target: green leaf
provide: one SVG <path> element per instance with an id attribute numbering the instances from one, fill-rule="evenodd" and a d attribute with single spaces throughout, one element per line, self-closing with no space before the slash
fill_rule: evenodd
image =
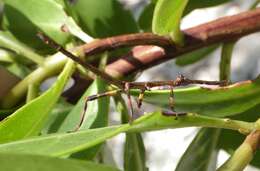
<path id="1" fill-rule="evenodd" d="M 79 130 L 84 130 L 93 128 L 106 127 L 108 124 L 109 102 L 110 98 L 109 97 L 106 97 L 96 100 L 87 103 L 87 111 L 86 111 L 84 119 Z M 73 130 L 77 127 L 80 122 L 81 117 L 85 104 L 85 103 L 87 96 L 94 95 L 106 91 L 107 84 L 102 79 L 98 78 L 89 86 L 89 87 L 82 97 L 80 99 L 76 105 L 64 120 L 60 127 L 58 132 L 65 132 Z M 97 146 L 92 148 L 73 155 L 71 156 L 78 158 L 93 159 L 91 158 L 95 157 L 101 146 L 101 144 Z"/>
<path id="2" fill-rule="evenodd" d="M 145 149 L 141 134 L 139 133 L 126 133 L 126 140 L 124 148 L 124 170 L 127 171 L 134 171 L 132 170 L 139 171 L 148 171 L 148 168 L 146 168 L 145 162 Z"/>
<path id="3" fill-rule="evenodd" d="M 103 1 L 91 0 L 77 0 L 69 4 L 69 6 L 78 16 L 79 23 L 83 30 L 92 36 L 98 38 L 111 36 L 120 34 L 133 33 L 138 32 L 138 28 L 136 23 L 133 17 L 129 11 L 124 9 L 120 3 L 116 0 L 107 0 Z"/>
<path id="4" fill-rule="evenodd" d="M 155 7 L 153 19 L 152 24 L 152 31 L 157 34 L 162 35 L 169 35 L 175 43 L 181 45 L 184 43 L 183 40 L 183 34 L 180 30 L 180 23 L 183 13 L 184 10 L 188 2 L 188 0 L 158 0 Z"/>
<path id="5" fill-rule="evenodd" d="M 20 35 L 23 40 L 26 39 L 26 35 L 31 37 L 27 41 L 31 40 L 31 41 L 36 39 L 36 33 L 39 28 L 42 31 L 54 40 L 60 44 L 65 45 L 68 41 L 71 38 L 69 34 L 63 31 L 64 25 L 68 29 L 70 33 L 76 36 L 85 41 L 88 41 L 90 37 L 83 32 L 76 24 L 65 12 L 63 8 L 60 4 L 53 0 L 43 0 L 39 1 L 31 0 L 24 1 L 10 0 L 4 0 L 5 8 L 6 28 L 14 33 L 14 35 Z M 29 27 L 28 27 L 24 24 L 29 24 Z M 22 33 L 27 31 L 27 33 Z"/>
<path id="6" fill-rule="evenodd" d="M 88 96 L 97 94 L 106 91 L 106 84 L 102 79 L 98 78 L 89 86 L 89 87 L 86 92 L 82 96 L 78 102 L 64 120 L 59 129 L 58 132 L 65 132 L 74 130 L 78 124 L 79 124 L 81 115 L 84 108 L 86 99 Z M 85 129 L 102 127 L 107 126 L 108 122 L 109 100 L 108 96 L 104 98 L 101 98 L 97 100 L 92 101 L 87 103 L 88 107 L 87 110 L 85 114 L 85 118 L 80 129 L 81 130 L 85 130 Z"/>
<path id="7" fill-rule="evenodd" d="M 150 32 L 152 28 L 152 23 L 154 10 L 157 0 L 153 0 L 155 1 L 152 1 L 146 6 L 145 7 L 141 13 L 138 20 L 139 25 L 142 30 Z M 184 14 L 184 16 L 196 9 L 201 8 L 209 7 L 219 5 L 233 0 L 217 0 L 211 1 L 213 0 L 189 0 L 189 1 L 186 7 L 185 8 L 183 16 Z"/>
<path id="8" fill-rule="evenodd" d="M 71 133 L 49 134 L 49 135 L 32 138 L 18 141 L 11 142 L 6 144 L 0 144 L 0 152 L 10 152 L 32 154 L 46 155 L 51 156 L 61 156 L 71 154 L 94 146 L 128 129 L 130 125 L 123 125 L 121 126 L 116 126 L 104 128 L 91 129 L 87 130 L 79 131 Z"/>
<path id="9" fill-rule="evenodd" d="M 199 87 L 197 86 L 186 88 L 179 88 L 174 90 L 175 98 L 175 107 L 176 111 L 183 112 L 191 112 L 198 113 L 202 115 L 206 115 L 220 117 L 229 116 L 237 114 L 247 110 L 255 106 L 260 103 L 260 98 L 259 94 L 260 90 L 260 79 L 257 79 L 253 81 L 246 81 L 231 85 L 226 87 L 220 88 Z M 169 100 L 170 90 L 155 90 L 151 91 L 145 91 L 144 101 L 157 105 L 162 107 L 169 108 Z M 139 92 L 138 90 L 132 90 L 131 92 L 133 96 L 138 96 Z"/>
<path id="10" fill-rule="evenodd" d="M 126 133 L 126 137 L 124 149 L 124 170 L 127 171 L 133 171 L 131 170 L 139 171 L 143 171 L 148 170 L 146 167 L 145 147 L 140 133 Z M 129 114 L 124 100 L 121 95 L 116 95 L 115 98 L 116 108 L 118 112 L 121 116 L 122 123 L 126 123 L 129 122 Z"/>
<path id="11" fill-rule="evenodd" d="M 41 131 L 41 135 L 52 134 L 50 133 L 55 133 L 59 130 L 60 126 L 63 122 L 66 117 L 71 110 L 73 109 L 74 105 L 71 104 L 67 102 L 63 99 L 61 98 L 49 115 L 49 116 L 45 124 L 43 129 Z"/>
<path id="12" fill-rule="evenodd" d="M 216 50 L 219 46 L 220 45 L 214 45 L 207 47 L 196 50 L 190 53 L 185 54 L 180 56 L 176 59 L 175 63 L 180 66 L 184 66 L 192 64 L 199 61 L 200 60 L 206 57 L 211 53 Z"/>
<path id="13" fill-rule="evenodd" d="M 47 171 L 65 171 L 63 170 L 70 171 L 119 171 L 118 169 L 114 168 L 101 164 L 93 163 L 95 162 L 84 161 L 65 159 L 54 158 L 50 157 L 33 155 L 17 154 L 1 153 L 0 156 L 0 162 L 1 168 L 2 170 L 15 171 Z"/>
<path id="14" fill-rule="evenodd" d="M 197 115 L 195 114 L 187 114 L 183 116 L 179 116 L 177 120 L 175 115 L 166 115 L 161 112 L 154 112 L 141 117 L 130 124 L 126 124 L 117 126 L 84 130 L 70 133 L 50 134 L 45 136 L 41 136 L 17 141 L 9 142 L 11 143 L 0 144 L 0 152 L 9 152 L 46 155 L 53 156 L 62 156 L 66 155 L 86 149 L 94 146 L 120 133 L 125 132 L 140 132 L 153 130 L 157 130 L 169 128 L 192 127 L 190 126 L 210 127 L 225 128 L 230 129 L 239 130 L 243 129 L 246 133 L 250 132 L 255 129 L 255 124 L 251 123 L 233 120 L 222 119 Z"/>
<path id="15" fill-rule="evenodd" d="M 59 98 L 67 81 L 70 77 L 74 70 L 74 63 L 69 60 L 63 71 L 58 78 L 55 84 L 48 90 L 43 94 L 37 98 L 31 101 L 16 111 L 11 115 L 4 120 L 0 122 L 0 142 L 2 143 L 16 140 L 24 138 L 30 136 L 36 135 L 39 133 L 47 119 L 50 112 Z"/>
<path id="16" fill-rule="evenodd" d="M 218 129 L 206 128 L 202 128 L 197 134 L 183 155 L 177 166 L 176 170 L 174 171 L 185 171 L 189 170 L 198 171 L 215 171 L 216 169 L 216 164 L 218 151 L 216 148 L 219 136 L 220 130 Z"/>
<path id="17" fill-rule="evenodd" d="M 152 21 L 155 5 L 155 3 L 152 3 L 152 2 L 146 6 L 145 7 L 142 12 L 140 16 L 139 15 L 138 23 L 141 29 L 146 32 L 151 32 L 152 30 Z"/>

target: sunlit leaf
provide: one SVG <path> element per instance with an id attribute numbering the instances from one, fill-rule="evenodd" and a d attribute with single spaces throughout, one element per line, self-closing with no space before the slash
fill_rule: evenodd
<path id="1" fill-rule="evenodd" d="M 62 156 L 77 152 L 95 146 L 116 135 L 123 132 L 139 132 L 155 130 L 174 128 L 197 126 L 210 127 L 216 127 L 232 129 L 238 130 L 242 129 L 247 133 L 255 129 L 254 123 L 242 122 L 241 121 L 229 120 L 229 122 L 225 119 L 216 118 L 203 116 L 190 113 L 183 116 L 178 116 L 177 120 L 175 115 L 164 115 L 166 114 L 159 111 L 153 113 L 147 114 L 141 117 L 130 124 L 127 124 L 115 126 L 101 128 L 91 129 L 68 133 L 50 134 L 45 136 L 41 136 L 32 138 L 15 141 L 3 144 L 0 144 L 0 152 L 11 152 L 32 154 L 36 154 L 54 156 Z"/>
<path id="2" fill-rule="evenodd" d="M 162 35 L 169 35 L 176 44 L 182 45 L 183 43 L 183 34 L 180 30 L 180 23 L 183 13 L 184 10 L 188 2 L 188 0 L 158 0 L 155 7 L 154 12 L 152 24 L 152 31 L 157 34 Z"/>
<path id="3" fill-rule="evenodd" d="M 0 142 L 2 143 L 20 139 L 30 136 L 37 135 L 42 128 L 51 110 L 59 98 L 61 94 L 66 83 L 74 70 L 74 63 L 71 61 L 69 61 L 53 86 L 43 94 L 20 108 L 11 115 L 0 122 Z"/>
<path id="4" fill-rule="evenodd" d="M 76 24 L 65 12 L 63 8 L 60 4 L 53 0 L 43 0 L 39 1 L 31 0 L 24 1 L 10 0 L 4 0 L 5 6 L 5 28 L 11 31 L 14 35 L 19 36 L 21 40 L 23 40 L 28 43 L 32 41 L 37 39 L 36 34 L 39 29 L 49 36 L 54 40 L 60 44 L 64 45 L 71 38 L 69 34 L 63 31 L 67 29 L 69 32 L 77 36 L 85 41 L 85 37 L 88 37 Z M 25 37 L 29 35 L 29 39 Z"/>
<path id="5" fill-rule="evenodd" d="M 105 140 L 114 136 L 128 129 L 129 127 L 127 124 L 122 126 L 117 126 L 105 128 L 92 129 L 81 131 L 70 133 L 51 134 L 44 136 L 17 141 L 15 141 L 5 144 L 0 144 L 0 152 L 13 152 L 17 153 L 36 154 L 52 156 L 61 156 L 71 154 L 94 146 L 100 143 L 105 141 Z"/>
<path id="6" fill-rule="evenodd" d="M 33 155 L 17 154 L 0 153 L 0 162 L 1 168 L 2 170 L 15 171 L 47 171 L 65 171 L 63 170 L 70 171 L 119 171 L 118 169 L 110 167 L 105 165 L 94 163 L 95 162 L 84 161 L 65 159 L 54 158 L 50 157 Z"/>

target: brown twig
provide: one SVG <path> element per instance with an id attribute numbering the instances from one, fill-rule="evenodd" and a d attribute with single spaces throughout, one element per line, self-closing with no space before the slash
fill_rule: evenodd
<path id="1" fill-rule="evenodd" d="M 130 34 L 122 35 L 96 40 L 88 44 L 85 44 L 77 48 L 84 52 L 86 56 L 97 54 L 103 52 L 125 47 L 140 45 L 156 45 L 162 47 L 168 47 L 175 46 L 173 42 L 169 37 L 156 35 L 152 33 L 138 33 L 134 34 Z"/>
<path id="2" fill-rule="evenodd" d="M 170 41 L 167 37 L 162 37 L 155 35 L 144 33 L 139 33 L 130 35 L 118 36 L 95 42 L 91 45 L 81 47 L 87 48 L 92 47 L 90 50 L 84 49 L 87 54 L 93 54 L 105 50 L 110 50 L 121 47 L 137 45 L 151 45 L 149 46 L 140 46 L 134 47 L 130 53 L 110 64 L 105 68 L 105 72 L 114 77 L 119 77 L 142 70 L 146 69 L 158 64 L 174 58 L 202 47 L 206 47 L 210 45 L 225 42 L 232 40 L 238 39 L 243 36 L 256 32 L 260 30 L 260 7 L 255 10 L 245 12 L 235 15 L 221 18 L 183 31 L 185 35 L 185 43 L 183 47 L 177 47 L 173 44 Z M 152 37 L 159 42 L 152 41 Z M 150 46 L 153 44 L 158 46 Z"/>

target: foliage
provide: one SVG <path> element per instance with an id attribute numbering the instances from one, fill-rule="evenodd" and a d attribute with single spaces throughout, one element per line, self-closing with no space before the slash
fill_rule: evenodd
<path id="1" fill-rule="evenodd" d="M 177 56 L 176 64 L 181 66 L 190 65 L 200 60 L 219 47 L 222 47 L 220 70 L 220 80 L 228 81 L 224 87 L 203 87 L 198 85 L 173 89 L 176 113 L 163 111 L 169 107 L 169 97 L 172 89 L 144 91 L 144 101 L 156 105 L 160 110 L 142 115 L 136 119 L 129 117 L 128 111 L 129 107 L 119 93 L 112 98 L 103 97 L 87 103 L 88 109 L 84 110 L 86 100 L 96 94 L 121 88 L 108 84 L 107 80 L 98 73 L 93 73 L 46 44 L 36 34 L 41 33 L 48 36 L 60 45 L 86 62 L 105 72 L 108 63 L 119 60 L 117 56 L 124 55 L 130 49 L 117 50 L 99 55 L 92 55 L 85 58 L 80 45 L 111 36 L 134 33 L 149 32 L 170 38 L 173 48 L 185 48 L 186 38 L 185 32 L 181 31 L 180 24 L 183 17 L 195 9 L 216 6 L 231 0 L 208 1 L 186 0 L 155 0 L 146 5 L 136 22 L 131 11 L 127 10 L 118 0 L 105 0 L 101 1 L 93 0 L 28 0 L 24 1 L 10 0 L 3 0 L 1 15 L 0 48 L 0 76 L 9 71 L 0 82 L 0 87 L 11 87 L 5 92 L 0 91 L 0 166 L 5 170 L 52 170 L 98 170 L 119 170 L 118 166 L 107 166 L 103 160 L 103 148 L 107 140 L 121 133 L 125 133 L 126 139 L 124 150 L 124 171 L 132 170 L 141 171 L 150 169 L 146 166 L 146 152 L 141 132 L 168 129 L 174 129 L 193 126 L 202 127 L 180 160 L 176 170 L 180 171 L 191 170 L 209 171 L 216 170 L 217 153 L 221 148 L 233 154 L 219 170 L 227 170 L 231 168 L 242 170 L 251 162 L 252 158 L 258 159 L 260 154 L 253 155 L 255 151 L 253 144 L 258 144 L 254 138 L 260 128 L 257 111 L 260 104 L 260 78 L 229 85 L 232 53 L 236 40 L 228 41 L 221 40 L 215 44 L 210 44 Z M 121 117 L 121 124 L 115 125 L 110 125 L 109 110 L 113 101 L 115 102 L 116 110 Z M 45 80 L 57 75 L 55 82 L 49 87 L 42 90 L 41 86 Z M 134 97 L 140 97 L 140 89 L 130 89 L 129 93 Z M 130 77 L 120 78 L 131 82 L 135 76 L 134 72 Z M 65 90 L 71 80 L 75 80 L 73 86 Z M 246 141 L 242 144 L 243 134 L 249 134 Z M 252 164 L 260 169 L 260 163 L 254 160 Z M 243 160 L 236 162 L 239 154 Z M 110 77 L 117 77 L 111 71 Z M 222 119 L 228 116 L 232 119 Z M 128 89 L 120 91 L 126 93 Z"/>

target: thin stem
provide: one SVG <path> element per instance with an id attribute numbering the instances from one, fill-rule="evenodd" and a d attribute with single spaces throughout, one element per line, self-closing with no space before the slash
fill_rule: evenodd
<path id="1" fill-rule="evenodd" d="M 26 103 L 27 103 L 34 99 L 38 96 L 39 89 L 39 85 L 35 83 L 31 83 L 33 84 L 29 84 L 26 98 Z"/>
<path id="2" fill-rule="evenodd" d="M 236 42 L 237 41 L 231 41 L 233 42 L 224 43 L 222 47 L 221 57 L 220 66 L 220 80 L 228 80 L 226 81 L 230 82 L 230 78 L 231 62 L 232 54 L 234 46 Z"/>

